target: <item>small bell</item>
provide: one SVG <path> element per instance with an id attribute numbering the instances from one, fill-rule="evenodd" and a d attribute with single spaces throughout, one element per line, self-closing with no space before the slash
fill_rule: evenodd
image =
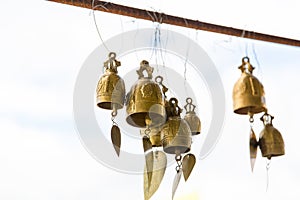
<path id="1" fill-rule="evenodd" d="M 159 127 L 153 127 L 151 128 L 149 133 L 148 134 L 150 141 L 152 145 L 152 147 L 160 147 L 162 146 L 161 141 L 161 126 L 157 126 Z M 141 129 L 140 132 L 141 135 L 144 136 L 145 136 L 145 130 L 147 129 Z"/>
<path id="2" fill-rule="evenodd" d="M 234 112 L 238 114 L 242 114 L 245 115 L 250 114 L 254 114 L 266 111 L 265 96 L 264 90 L 263 86 L 256 77 L 252 75 L 254 68 L 250 63 L 249 58 L 245 56 L 242 60 L 242 64 L 239 68 L 242 72 L 240 79 L 235 83 L 233 91 L 233 104 Z"/>
<path id="3" fill-rule="evenodd" d="M 175 98 L 171 98 L 169 101 L 170 111 L 171 115 L 163 126 L 161 132 L 161 136 L 163 148 L 166 153 L 173 154 L 179 154 L 189 152 L 191 147 L 192 137 L 191 139 L 192 134 L 189 126 L 187 122 L 183 119 L 181 119 L 180 114 L 182 110 L 178 105 L 178 100 Z"/>
<path id="4" fill-rule="evenodd" d="M 104 74 L 100 79 L 97 86 L 97 106 L 101 108 L 106 109 L 113 110 L 113 106 L 117 109 L 121 109 L 122 108 L 124 104 L 125 94 L 125 85 L 123 79 L 119 76 L 116 74 L 118 73 L 117 69 L 121 64 L 120 62 L 116 60 L 116 53 L 112 52 L 107 56 L 109 57 L 107 61 L 103 63 L 105 68 L 106 69 Z"/>
<path id="5" fill-rule="evenodd" d="M 282 137 L 280 133 L 277 129 L 273 127 L 272 121 L 274 117 L 266 113 L 261 117 L 261 119 L 265 126 L 263 130 L 261 131 L 259 141 L 259 145 L 263 157 L 267 157 L 270 160 L 272 157 L 284 155 L 285 153 L 284 142 Z"/>
<path id="6" fill-rule="evenodd" d="M 188 124 L 191 130 L 192 134 L 192 135 L 196 135 L 200 134 L 201 130 L 201 123 L 200 118 L 196 115 L 195 110 L 196 107 L 193 103 L 192 105 L 192 100 L 191 98 L 187 98 L 186 101 L 187 104 L 184 107 L 186 111 L 186 115 L 185 115 L 184 119 Z"/>
<path id="7" fill-rule="evenodd" d="M 150 126 L 154 126 L 162 124 L 165 122 L 165 113 L 164 100 L 161 89 L 158 84 L 152 81 L 153 68 L 149 66 L 149 62 L 145 60 L 141 62 L 139 70 L 136 71 L 139 76 L 138 81 L 133 85 L 130 91 L 127 95 L 126 105 L 127 107 L 127 113 L 128 115 L 126 119 L 127 123 L 131 125 L 136 127 L 143 128 L 147 126 L 147 120 L 150 120 Z M 147 71 L 148 77 L 144 77 L 143 71 Z"/>

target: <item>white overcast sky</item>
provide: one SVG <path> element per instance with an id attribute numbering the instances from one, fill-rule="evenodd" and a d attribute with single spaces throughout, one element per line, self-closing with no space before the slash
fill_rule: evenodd
<path id="1" fill-rule="evenodd" d="M 123 174 L 110 169 L 97 162 L 84 148 L 76 132 L 73 117 L 73 93 L 75 81 L 82 64 L 91 52 L 100 45 L 99 39 L 89 10 L 45 1 L 28 0 L 24 1 L 1 1 L 0 6 L 0 62 L 1 66 L 0 79 L 0 200 L 83 200 L 122 199 L 143 200 L 143 176 Z M 160 28 L 175 31 L 183 34 L 195 41 L 204 49 L 215 64 L 222 78 L 226 97 L 226 117 L 221 137 L 214 151 L 206 158 L 198 161 L 188 182 L 181 181 L 175 199 L 186 199 L 217 200 L 221 199 L 240 200 L 266 199 L 279 200 L 300 200 L 300 170 L 299 133 L 300 71 L 300 48 L 242 39 L 234 37 L 170 26 L 162 24 Z M 300 40 L 300 2 L 295 0 L 238 1 L 234 0 L 221 1 L 213 0 L 207 1 L 119 0 L 113 2 L 217 24 L 293 38 Z M 266 193 L 266 163 L 259 151 L 254 173 L 250 172 L 248 141 L 249 127 L 247 117 L 234 115 L 232 111 L 231 93 L 234 82 L 238 79 L 240 74 L 237 68 L 247 52 L 257 70 L 254 71 L 265 87 L 268 108 L 271 114 L 275 115 L 274 126 L 280 130 L 286 143 L 286 155 L 272 160 L 270 172 L 269 189 Z M 96 12 L 97 21 L 104 41 L 123 32 L 145 28 L 156 28 L 155 23 L 104 13 Z M 151 200 L 170 199 L 175 165 L 167 169 L 165 177 L 160 188 Z M 208 114 L 201 113 L 201 107 L 206 105 L 198 105 L 202 121 L 209 123 Z M 204 123 L 202 135 L 197 139 L 202 141 L 206 138 L 205 131 L 209 125 Z M 257 117 L 255 128 L 257 136 L 262 128 Z"/>

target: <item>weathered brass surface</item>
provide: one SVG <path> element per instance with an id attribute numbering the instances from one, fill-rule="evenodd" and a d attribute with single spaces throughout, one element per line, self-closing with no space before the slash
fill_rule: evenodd
<path id="1" fill-rule="evenodd" d="M 173 98 L 171 98 L 169 102 L 171 114 L 172 116 L 169 117 L 167 121 L 163 126 L 161 132 L 162 142 L 164 151 L 167 153 L 172 154 L 176 154 L 185 153 L 190 151 L 192 139 L 191 136 L 192 136 L 190 128 L 186 121 L 183 119 L 181 119 L 180 114 L 182 110 L 179 108 L 177 99 Z"/>
<path id="2" fill-rule="evenodd" d="M 249 143 L 250 149 L 250 154 L 251 170 L 253 171 L 257 155 L 258 142 L 256 138 L 256 136 L 252 128 L 251 127 L 250 135 L 250 139 Z"/>
<path id="3" fill-rule="evenodd" d="M 195 110 L 196 106 L 192 103 L 192 99 L 191 98 L 187 98 L 186 100 L 187 104 L 184 107 L 186 111 L 186 115 L 185 115 L 184 119 L 188 124 L 191 130 L 192 134 L 192 135 L 196 135 L 200 134 L 201 130 L 201 123 L 200 119 L 195 112 Z"/>
<path id="4" fill-rule="evenodd" d="M 127 95 L 127 100 L 126 104 L 128 117 L 127 115 L 126 121 L 131 125 L 137 127 L 146 127 L 147 125 L 146 120 L 149 119 L 151 120 L 150 126 L 155 126 L 161 124 L 165 122 L 165 114 L 164 99 L 162 95 L 162 92 L 158 84 L 152 81 L 152 76 L 153 68 L 148 65 L 150 64 L 146 61 L 141 61 L 140 68 L 137 72 L 139 76 L 139 80 L 133 85 L 130 91 Z M 144 77 L 143 71 L 145 71 L 148 73 L 148 77 Z"/>
<path id="5" fill-rule="evenodd" d="M 196 159 L 194 155 L 192 154 L 188 154 L 184 156 L 182 162 L 182 169 L 185 181 L 187 181 L 193 169 L 196 162 Z"/>
<path id="6" fill-rule="evenodd" d="M 119 127 L 115 125 L 113 125 L 111 129 L 111 139 L 115 150 L 118 156 L 119 156 L 120 152 L 121 142 L 121 135 Z"/>
<path id="7" fill-rule="evenodd" d="M 263 157 L 268 157 L 266 158 L 271 159 L 272 157 L 284 155 L 285 153 L 284 141 L 281 134 L 277 129 L 273 127 L 272 121 L 274 117 L 269 115 L 270 114 L 266 114 L 260 119 L 264 122 L 265 128 L 261 131 L 259 140 L 259 144 L 261 151 Z"/>
<path id="8" fill-rule="evenodd" d="M 160 185 L 163 179 L 165 172 L 167 164 L 167 158 L 164 152 L 160 151 L 155 151 L 154 154 L 154 158 L 153 169 L 152 173 L 151 182 L 149 182 L 147 168 L 145 164 L 144 171 L 144 198 L 145 200 L 149 200 L 154 193 L 156 192 Z"/>
<path id="9" fill-rule="evenodd" d="M 267 110 L 265 100 L 265 94 L 263 86 L 256 77 L 252 75 L 254 68 L 250 63 L 249 58 L 245 56 L 242 60 L 242 64 L 239 68 L 242 72 L 240 79 L 235 83 L 233 91 L 233 108 L 235 113 L 240 114 L 246 115 L 247 114 L 254 114 L 266 111 Z"/>
<path id="10" fill-rule="evenodd" d="M 149 133 L 148 133 L 150 141 L 152 145 L 152 147 L 158 147 L 162 146 L 161 139 L 161 126 L 157 126 L 159 127 L 153 127 L 151 128 Z M 145 134 L 145 129 L 141 129 L 140 132 L 143 137 Z"/>
<path id="11" fill-rule="evenodd" d="M 121 64 L 120 62 L 115 59 L 116 58 L 116 54 L 112 52 L 111 52 L 108 59 L 104 64 L 105 69 L 106 69 L 104 74 L 100 79 L 98 83 L 96 93 L 97 91 L 97 106 L 104 109 L 108 109 L 112 110 L 115 105 L 116 110 L 117 109 L 121 109 L 122 108 L 124 104 L 125 94 L 125 85 L 123 79 L 119 76 L 116 74 L 118 73 L 117 69 Z"/>

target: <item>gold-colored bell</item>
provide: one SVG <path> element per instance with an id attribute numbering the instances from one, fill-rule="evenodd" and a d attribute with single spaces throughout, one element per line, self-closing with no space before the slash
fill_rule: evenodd
<path id="1" fill-rule="evenodd" d="M 169 102 L 171 113 L 172 116 L 169 117 L 167 121 L 163 126 L 161 132 L 161 136 L 163 148 L 166 153 L 179 155 L 178 154 L 189 152 L 191 147 L 192 138 L 192 134 L 189 126 L 185 120 L 180 118 L 180 113 L 183 111 L 179 108 L 178 104 L 178 100 L 175 98 L 171 98 Z"/>
<path id="2" fill-rule="evenodd" d="M 157 126 L 159 127 L 151 127 L 153 128 L 149 129 L 149 133 L 146 134 L 149 136 L 150 141 L 152 145 L 152 147 L 160 147 L 162 146 L 161 141 L 161 126 Z M 140 132 L 141 135 L 143 136 L 147 135 L 144 133 L 148 130 L 146 129 L 141 129 Z"/>
<path id="3" fill-rule="evenodd" d="M 201 123 L 200 118 L 196 115 L 195 110 L 196 106 L 192 103 L 192 99 L 191 98 L 187 98 L 186 101 L 187 104 L 184 107 L 186 111 L 186 115 L 185 115 L 184 119 L 188 124 L 191 130 L 192 134 L 192 135 L 196 135 L 200 134 L 201 130 Z"/>
<path id="4" fill-rule="evenodd" d="M 106 69 L 104 74 L 100 79 L 97 86 L 97 104 L 100 108 L 113 110 L 115 106 L 115 109 L 120 109 L 123 107 L 125 98 L 125 85 L 123 79 L 119 76 L 116 74 L 118 73 L 117 69 L 121 64 L 120 62 L 116 60 L 116 53 L 112 52 L 108 55 L 108 59 L 104 64 L 105 69 Z"/>
<path id="5" fill-rule="evenodd" d="M 126 119 L 127 123 L 133 126 L 142 128 L 148 126 L 148 125 L 153 126 L 159 125 L 165 122 L 165 114 L 164 99 L 162 95 L 162 92 L 158 84 L 152 81 L 153 68 L 149 66 L 149 62 L 144 60 L 140 64 L 140 69 L 136 71 L 139 76 L 138 81 L 133 85 L 130 91 L 127 95 L 126 105 L 127 107 L 127 113 L 128 115 Z M 143 71 L 147 71 L 148 77 L 144 77 Z M 150 119 L 149 123 L 145 122 Z"/>
<path id="6" fill-rule="evenodd" d="M 240 79 L 235 83 L 233 91 L 233 104 L 234 112 L 238 114 L 244 114 L 242 115 L 250 114 L 254 114 L 266 111 L 265 95 L 263 86 L 256 77 L 252 75 L 254 68 L 250 63 L 250 61 L 248 57 L 244 57 L 242 60 L 242 64 L 239 68 L 242 72 Z"/>
<path id="7" fill-rule="evenodd" d="M 263 157 L 267 157 L 269 159 L 276 156 L 280 156 L 285 154 L 284 141 L 281 134 L 280 133 L 277 129 L 273 127 L 272 121 L 274 117 L 266 113 L 261 118 L 265 126 L 263 130 L 261 131 L 259 141 L 259 145 Z"/>

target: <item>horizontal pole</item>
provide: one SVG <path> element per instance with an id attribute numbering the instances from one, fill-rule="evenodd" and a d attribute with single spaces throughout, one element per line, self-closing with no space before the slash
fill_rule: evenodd
<path id="1" fill-rule="evenodd" d="M 228 35 L 245 38 L 263 41 L 300 47 L 300 41 L 298 40 L 277 36 L 245 30 L 213 24 L 190 19 L 183 18 L 162 13 L 135 8 L 107 2 L 95 0 L 94 9 L 95 10 L 116 14 L 126 16 L 147 20 L 154 22 L 163 23 L 173 25 L 200 30 Z M 92 2 L 93 4 L 93 0 L 47 0 L 49 1 L 71 5 L 91 9 L 93 9 Z"/>

